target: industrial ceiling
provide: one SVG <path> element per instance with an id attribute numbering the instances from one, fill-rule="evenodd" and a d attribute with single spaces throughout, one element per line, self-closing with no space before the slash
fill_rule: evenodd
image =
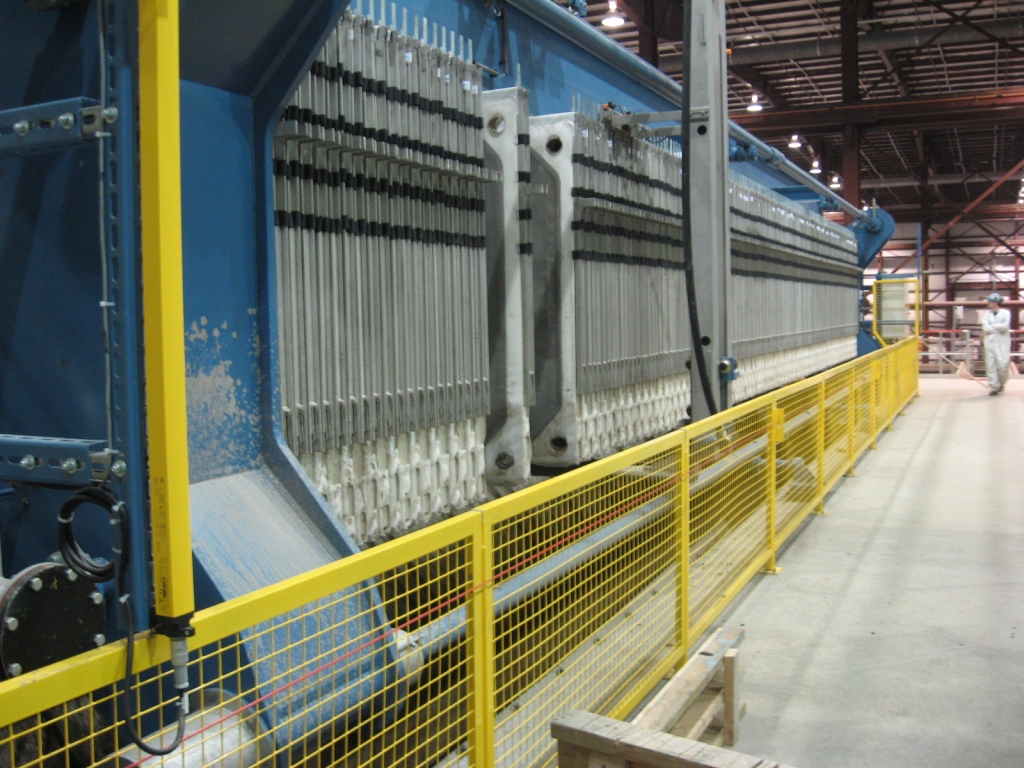
<path id="1" fill-rule="evenodd" d="M 934 1 L 930 0 L 864 0 L 842 3 L 835 0 L 728 0 L 729 99 L 731 118 L 784 151 L 796 163 L 810 170 L 815 159 L 829 182 L 837 175 L 847 198 L 866 205 L 874 199 L 901 220 L 939 223 L 957 214 L 1009 171 L 1011 178 L 971 211 L 971 216 L 986 220 L 1017 218 L 1021 168 L 1014 169 L 1024 156 L 1024 2 L 1005 0 Z M 604 0 L 588 4 L 587 20 L 673 77 L 679 78 L 681 17 L 678 0 Z M 609 17 L 621 16 L 624 22 L 615 28 L 601 23 Z M 756 95 L 761 112 L 747 111 Z"/>

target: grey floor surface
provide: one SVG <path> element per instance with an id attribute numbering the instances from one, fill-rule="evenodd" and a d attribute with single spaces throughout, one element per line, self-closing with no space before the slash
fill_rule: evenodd
<path id="1" fill-rule="evenodd" d="M 990 399 L 978 384 L 955 378 L 922 377 L 920 395 L 857 467 L 857 476 L 843 480 L 827 503 L 828 516 L 810 519 L 778 561 L 784 570 L 779 576 L 760 576 L 724 622 L 744 625 L 747 636 L 740 650 L 741 696 L 748 706 L 735 750 L 802 768 L 917 766 L 932 768 L 1024 767 L 1024 379 L 1012 380 L 1005 395 Z"/>

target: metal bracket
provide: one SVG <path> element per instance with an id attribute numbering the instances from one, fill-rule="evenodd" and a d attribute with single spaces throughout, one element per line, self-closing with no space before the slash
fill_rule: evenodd
<path id="1" fill-rule="evenodd" d="M 676 136 L 680 134 L 681 128 L 681 110 L 672 110 L 659 112 L 639 113 L 619 113 L 606 109 L 604 113 L 605 120 L 615 127 L 620 128 L 629 125 L 633 125 L 657 123 L 674 123 L 670 125 L 648 129 L 648 134 L 656 136 Z M 690 123 L 701 122 L 707 122 L 710 118 L 710 107 L 692 107 L 690 111 Z"/>
<path id="2" fill-rule="evenodd" d="M 12 483 L 33 483 L 77 487 L 89 486 L 93 481 L 104 481 L 110 478 L 117 452 L 108 450 L 106 442 L 101 440 L 85 440 L 28 436 L 0 435 L 0 480 Z"/>
<path id="3" fill-rule="evenodd" d="M 0 111 L 0 154 L 42 150 L 77 144 L 95 137 L 104 123 L 116 121 L 116 110 L 103 111 L 96 100 L 78 97 Z"/>

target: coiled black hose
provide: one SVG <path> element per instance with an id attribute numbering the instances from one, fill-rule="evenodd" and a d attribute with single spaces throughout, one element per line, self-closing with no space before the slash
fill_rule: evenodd
<path id="1" fill-rule="evenodd" d="M 123 683 L 125 725 L 132 742 L 142 751 L 157 756 L 169 755 L 180 746 L 184 737 L 187 708 L 187 689 L 181 692 L 178 703 L 178 725 L 174 741 L 168 747 L 155 747 L 145 742 L 139 734 L 135 723 L 133 666 L 134 656 L 135 617 L 126 578 L 129 555 L 129 519 L 124 513 L 124 505 L 104 486 L 91 486 L 80 490 L 65 501 L 58 514 L 58 539 L 59 549 L 66 564 L 80 577 L 95 583 L 101 583 L 117 577 L 118 601 L 122 609 L 126 631 L 126 671 Z M 92 557 L 82 549 L 74 537 L 73 522 L 75 512 L 81 505 L 89 503 L 104 509 L 110 516 L 114 539 L 113 550 L 118 559 L 117 564 Z"/>

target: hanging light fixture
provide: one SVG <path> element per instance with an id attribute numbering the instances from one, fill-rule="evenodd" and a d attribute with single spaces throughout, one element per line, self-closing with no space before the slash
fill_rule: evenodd
<path id="1" fill-rule="evenodd" d="M 748 112 L 759 112 L 763 109 L 762 105 L 758 103 L 759 99 L 757 93 L 751 95 L 751 102 L 746 108 Z"/>
<path id="2" fill-rule="evenodd" d="M 841 189 L 842 185 L 840 178 L 837 174 L 834 174 L 830 183 L 829 187 L 834 190 Z"/>
<path id="3" fill-rule="evenodd" d="M 819 161 L 816 159 L 812 161 L 812 166 L 809 173 L 816 175 L 821 174 L 822 172 Z"/>
<path id="4" fill-rule="evenodd" d="M 617 0 L 609 0 L 609 5 L 608 10 L 609 14 L 602 19 L 601 24 L 604 26 L 613 28 L 622 26 L 625 22 L 625 20 L 622 16 L 618 14 L 618 7 Z"/>
<path id="5" fill-rule="evenodd" d="M 799 139 L 798 135 L 794 134 L 791 138 L 790 142 L 788 143 L 788 147 L 794 149 L 798 149 L 802 147 L 802 143 Z"/>

